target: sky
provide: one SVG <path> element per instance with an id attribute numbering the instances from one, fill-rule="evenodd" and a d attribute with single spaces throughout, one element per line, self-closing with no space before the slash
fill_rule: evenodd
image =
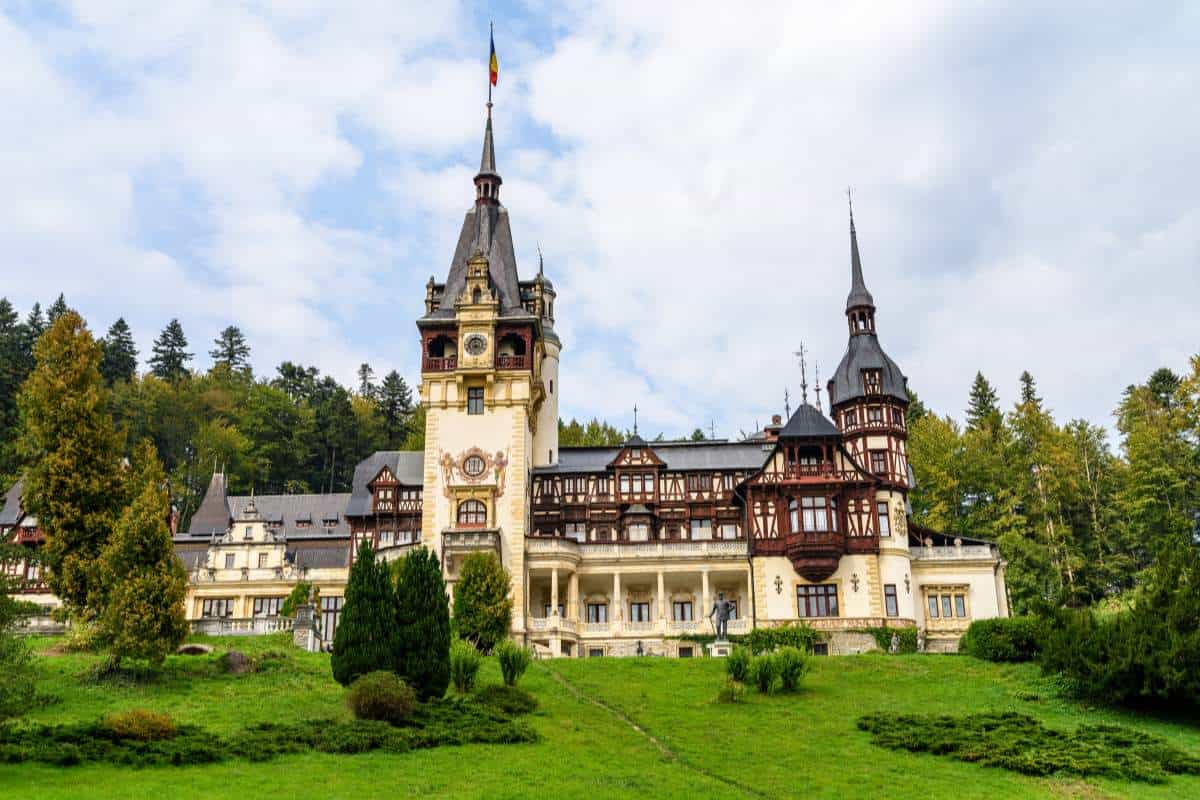
<path id="1" fill-rule="evenodd" d="M 486 101 L 488 20 L 494 19 L 500 74 L 494 100 L 496 149 L 523 279 L 536 274 L 538 246 L 558 293 L 562 415 L 630 425 L 636 403 L 643 433 L 685 434 L 698 426 L 726 438 L 752 431 L 802 392 L 795 352 L 804 343 L 810 369 L 827 379 L 846 348 L 844 304 L 849 285 L 848 186 L 881 341 L 927 406 L 960 419 L 975 371 L 983 371 L 1010 406 L 1027 368 L 1054 414 L 1109 426 L 1122 389 L 1163 365 L 1181 372 L 1200 347 L 1200 55 L 1200 4 L 1186 2 L 1078 4 L 874 3 L 426 2 L 355 0 L 0 2 L 0 292 L 23 312 L 62 293 L 100 335 L 120 315 L 130 323 L 143 358 L 166 321 L 178 316 L 203 369 L 216 332 L 233 323 L 246 333 L 257 373 L 270 374 L 282 359 L 310 364 L 350 385 L 362 362 L 419 381 L 417 329 L 429 276 L 444 280 L 478 166 Z"/>

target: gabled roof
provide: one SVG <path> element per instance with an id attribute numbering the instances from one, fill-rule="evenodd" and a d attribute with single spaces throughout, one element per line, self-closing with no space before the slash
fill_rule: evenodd
<path id="1" fill-rule="evenodd" d="M 3 507 L 0 511 L 0 526 L 9 526 L 17 524 L 23 515 L 21 504 L 23 489 L 23 480 L 17 480 L 4 496 Z"/>
<path id="2" fill-rule="evenodd" d="M 403 486 L 422 487 L 424 478 L 424 453 L 420 451 L 377 451 L 356 465 L 352 482 L 352 490 L 345 512 L 348 516 L 365 516 L 371 514 L 371 495 L 368 484 L 374 480 L 386 466 Z"/>
<path id="3" fill-rule="evenodd" d="M 805 438 L 840 437 L 840 432 L 836 426 L 817 409 L 808 403 L 802 403 L 779 432 L 781 438 L 790 437 Z"/>
<path id="4" fill-rule="evenodd" d="M 227 531 L 232 517 L 227 501 L 227 486 L 224 474 L 215 471 L 210 480 L 209 486 L 199 507 L 189 522 L 188 534 L 209 536 L 215 533 L 221 534 Z"/>
<path id="5" fill-rule="evenodd" d="M 773 445 L 760 442 L 707 442 L 655 442 L 648 445 L 669 470 L 756 470 L 762 467 Z M 590 473 L 603 473 L 623 447 L 587 447 L 583 448 L 561 448 L 558 463 L 551 466 L 535 468 L 534 473 L 540 475 Z"/>

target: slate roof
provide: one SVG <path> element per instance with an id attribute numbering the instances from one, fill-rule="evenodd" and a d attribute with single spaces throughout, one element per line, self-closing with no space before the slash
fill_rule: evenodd
<path id="1" fill-rule="evenodd" d="M 875 334 L 858 333 L 850 337 L 847 350 L 828 384 L 832 404 L 840 404 L 852 399 L 865 396 L 862 375 L 863 369 L 879 369 L 881 373 L 881 390 L 884 395 L 908 402 L 906 388 L 907 380 L 897 365 L 884 353 Z"/>
<path id="2" fill-rule="evenodd" d="M 319 568 L 332 568 L 345 567 L 349 565 L 350 550 L 348 545 L 336 547 L 300 547 L 288 551 L 291 560 L 297 567 L 318 569 Z"/>
<path id="3" fill-rule="evenodd" d="M 402 485 L 417 487 L 423 486 L 424 470 L 424 453 L 420 451 L 377 451 L 362 461 L 356 466 L 352 482 L 352 491 L 344 512 L 350 516 L 365 516 L 371 513 L 371 497 L 367 485 L 387 465 Z"/>
<path id="4" fill-rule="evenodd" d="M 192 571 L 206 564 L 208 548 L 203 548 L 177 548 L 176 553 L 184 565 L 185 570 Z"/>
<path id="5" fill-rule="evenodd" d="M 14 526 L 22 516 L 21 501 L 23 490 L 23 480 L 19 480 L 5 493 L 3 507 L 0 511 L 0 526 Z"/>
<path id="6" fill-rule="evenodd" d="M 822 412 L 809 404 L 803 402 L 780 431 L 779 437 L 805 437 L 809 438 L 826 437 L 840 437 L 840 432 L 831 420 L 825 417 Z"/>
<path id="7" fill-rule="evenodd" d="M 321 539 L 349 537 L 350 529 L 346 517 L 346 509 L 351 497 L 350 493 L 272 495 L 228 496 L 225 475 L 215 472 L 199 508 L 190 521 L 187 533 L 176 537 L 177 542 L 186 541 L 190 538 L 223 534 L 229 529 L 231 521 L 239 518 L 252 498 L 259 515 L 266 521 L 281 523 L 278 527 L 271 527 L 271 531 L 291 539 Z M 335 525 L 327 528 L 324 523 L 326 519 L 337 520 Z"/>
<path id="8" fill-rule="evenodd" d="M 671 470 L 720 470 L 743 469 L 757 470 L 761 468 L 773 446 L 759 442 L 659 442 L 646 444 Z M 560 450 L 558 463 L 552 466 L 540 467 L 534 470 L 535 474 L 565 474 L 595 472 L 603 472 L 620 451 L 622 447 L 585 447 L 581 448 L 564 448 Z"/>
<path id="9" fill-rule="evenodd" d="M 874 306 L 873 297 L 865 285 L 856 233 L 854 225 L 852 210 L 851 209 L 850 224 L 852 283 L 851 289 L 847 298 L 846 309 L 862 306 Z"/>
<path id="10" fill-rule="evenodd" d="M 188 534 L 209 536 L 222 533 L 228 529 L 231 516 L 229 510 L 226 497 L 227 487 L 224 473 L 214 471 L 209 486 L 199 507 L 189 522 Z"/>

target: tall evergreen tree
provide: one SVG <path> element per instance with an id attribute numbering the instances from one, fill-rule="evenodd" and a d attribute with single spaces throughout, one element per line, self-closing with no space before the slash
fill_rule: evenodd
<path id="1" fill-rule="evenodd" d="M 398 449 L 407 435 L 409 419 L 412 412 L 412 393 L 401 375 L 393 369 L 385 377 L 379 389 L 378 398 L 384 420 L 384 428 L 389 448 Z"/>
<path id="2" fill-rule="evenodd" d="M 65 300 L 64 294 L 60 293 L 48 310 L 47 317 L 49 325 L 53 325 L 61 316 L 69 310 Z"/>
<path id="3" fill-rule="evenodd" d="M 484 653 L 490 653 L 497 644 L 508 636 L 512 620 L 511 578 L 492 552 L 474 552 L 464 558 L 459 571 L 459 578 L 454 587 L 454 622 L 458 636 L 471 642 Z"/>
<path id="4" fill-rule="evenodd" d="M 448 601 L 439 560 L 432 551 L 422 546 L 400 561 L 396 583 L 396 611 L 399 633 L 398 648 L 395 671 L 402 676 L 423 701 L 442 698 L 450 681 L 449 653 L 451 637 Z"/>
<path id="5" fill-rule="evenodd" d="M 376 561 L 375 551 L 367 541 L 360 546 L 356 559 L 351 567 L 345 592 L 345 600 L 334 638 L 331 666 L 334 678 L 343 685 L 348 685 L 361 676 L 377 670 L 393 670 L 400 646 L 394 595 L 387 565 Z"/>
<path id="6" fill-rule="evenodd" d="M 1000 416 L 997 393 L 981 372 L 977 372 L 970 391 L 969 403 L 966 415 L 968 429 L 973 430 L 996 424 L 999 420 Z"/>
<path id="7" fill-rule="evenodd" d="M 6 298 L 0 298 L 0 485 L 7 487 L 13 478 L 16 470 L 15 446 L 19 424 L 17 401 L 18 392 L 26 374 L 25 335 L 16 312 Z"/>
<path id="8" fill-rule="evenodd" d="M 25 321 L 26 330 L 29 337 L 30 349 L 32 349 L 32 344 L 44 333 L 47 328 L 47 324 L 41 308 L 40 304 L 35 302 L 30 311 Z"/>
<path id="9" fill-rule="evenodd" d="M 225 328 L 214 341 L 214 349 L 208 353 L 214 362 L 214 366 L 222 365 L 233 371 L 244 371 L 249 369 L 249 363 L 250 349 L 243 334 L 238 327 L 230 325 Z"/>
<path id="10" fill-rule="evenodd" d="M 107 385 L 111 386 L 118 381 L 129 381 L 135 377 L 137 368 L 137 352 L 129 326 L 123 318 L 116 319 L 102 341 L 103 353 L 100 369 Z"/>
<path id="11" fill-rule="evenodd" d="M 1021 384 L 1020 395 L 1020 403 L 1035 405 L 1040 407 L 1042 400 L 1037 394 L 1036 382 L 1030 372 L 1026 370 L 1022 372 L 1019 379 Z"/>
<path id="12" fill-rule="evenodd" d="M 374 383 L 374 372 L 369 363 L 363 362 L 358 369 L 358 392 L 359 396 L 369 399 L 374 397 L 376 390 Z"/>
<path id="13" fill-rule="evenodd" d="M 178 319 L 172 319 L 152 345 L 152 356 L 149 361 L 152 373 L 161 379 L 174 382 L 180 380 L 188 374 L 187 364 L 192 358 L 192 354 L 187 352 L 188 342 Z"/>
<path id="14" fill-rule="evenodd" d="M 104 597 L 99 621 L 114 664 L 125 658 L 144 659 L 157 666 L 183 642 L 189 630 L 184 607 L 187 584 L 186 571 L 176 555 L 167 521 L 171 510 L 165 475 L 155 452 L 147 440 L 138 446 L 134 459 L 134 471 L 129 477 L 130 504 L 122 514 L 100 558 Z"/>
<path id="15" fill-rule="evenodd" d="M 277 367 L 277 377 L 271 381 L 271 385 L 282 390 L 295 402 L 310 399 L 315 392 L 319 371 L 314 367 L 305 367 L 286 360 Z"/>
<path id="16" fill-rule="evenodd" d="M 72 612 L 81 612 L 103 597 L 98 572 L 99 557 L 116 522 L 123 499 L 120 460 L 124 448 L 109 412 L 109 397 L 98 368 L 102 353 L 78 313 L 69 310 L 38 340 L 35 351 L 37 365 L 22 389 L 19 402 L 24 428 L 18 446 L 27 466 L 24 502 L 30 513 L 37 516 L 46 536 L 45 553 L 50 588 Z"/>
<path id="17" fill-rule="evenodd" d="M 1175 403 L 1175 395 L 1183 380 L 1171 370 L 1164 367 L 1156 370 L 1152 373 L 1146 385 L 1152 397 L 1166 409 Z"/>
<path id="18" fill-rule="evenodd" d="M 918 396 L 912 389 L 906 388 L 906 392 L 908 399 L 908 404 L 906 412 L 906 423 L 910 428 L 917 421 L 929 413 L 928 409 Z"/>

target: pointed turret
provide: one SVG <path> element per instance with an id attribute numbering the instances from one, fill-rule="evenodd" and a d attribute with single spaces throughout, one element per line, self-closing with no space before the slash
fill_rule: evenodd
<path id="1" fill-rule="evenodd" d="M 866 287 L 863 273 L 852 209 L 852 204 L 850 210 L 851 269 L 852 273 L 851 289 L 847 299 L 846 308 L 848 312 L 852 309 L 862 307 L 868 307 L 874 309 L 873 297 Z"/>
<path id="2" fill-rule="evenodd" d="M 487 116 L 480 168 L 479 172 L 474 179 L 477 190 L 476 205 L 499 205 L 499 188 L 503 180 L 496 170 L 495 152 L 491 111 L 492 105 L 489 101 L 487 108 Z"/>

